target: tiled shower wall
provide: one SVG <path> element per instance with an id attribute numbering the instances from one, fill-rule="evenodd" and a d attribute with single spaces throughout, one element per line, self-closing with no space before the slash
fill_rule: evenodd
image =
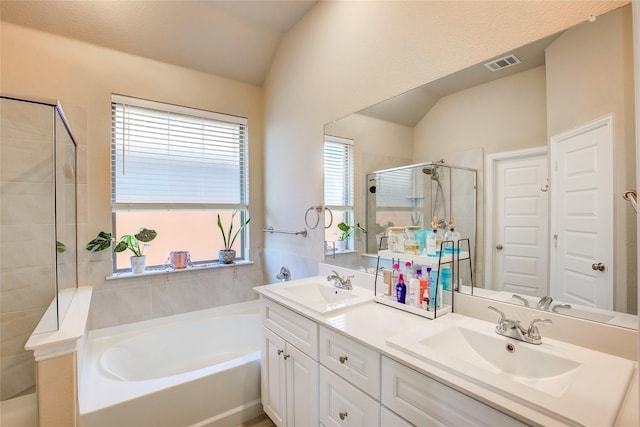
<path id="1" fill-rule="evenodd" d="M 1 99 L 0 110 L 0 301 L 0 374 L 1 378 L 0 401 L 34 391 L 35 377 L 35 364 L 32 352 L 24 350 L 24 345 L 55 295 L 56 272 L 55 239 L 63 241 L 68 250 L 57 256 L 59 275 L 58 285 L 60 289 L 76 286 L 75 233 L 77 225 L 86 230 L 87 213 L 86 190 L 86 144 L 76 147 L 77 167 L 74 174 L 73 144 L 53 106 L 16 100 Z M 72 131 L 77 139 L 76 131 L 84 138 L 86 126 L 82 110 L 75 109 L 74 119 L 79 123 Z M 57 202 L 54 202 L 54 140 L 56 141 L 58 162 Z M 54 210 L 57 203 L 58 233 L 56 237 Z M 50 322 L 49 329 L 56 328 L 55 322 Z M 61 306 L 62 315 L 66 308 Z M 77 210 L 74 203 L 77 197 Z"/>
<path id="2" fill-rule="evenodd" d="M 35 383 L 35 365 L 32 353 L 24 350 L 25 343 L 55 295 L 55 262 L 53 172 L 54 110 L 52 106 L 2 99 L 0 131 L 1 141 L 0 149 L 1 168 L 0 289 L 1 356 L 0 361 L 0 374 L 2 378 L 0 398 L 4 400 L 32 390 Z"/>

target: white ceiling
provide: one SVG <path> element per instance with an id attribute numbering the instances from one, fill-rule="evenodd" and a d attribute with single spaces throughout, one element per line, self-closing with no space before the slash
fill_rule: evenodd
<path id="1" fill-rule="evenodd" d="M 161 61 L 260 86 L 263 84 L 282 36 L 298 22 L 318 0 L 171 0 L 127 1 L 95 0 L 49 1 L 1 0 L 0 15 L 2 20 L 102 46 Z"/>

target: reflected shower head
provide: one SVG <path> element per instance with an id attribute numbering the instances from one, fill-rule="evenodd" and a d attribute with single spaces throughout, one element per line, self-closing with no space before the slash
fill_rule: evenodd
<path id="1" fill-rule="evenodd" d="M 432 180 L 438 180 L 439 178 L 438 166 L 434 165 L 430 165 L 425 167 L 422 169 L 423 174 L 430 175 Z"/>

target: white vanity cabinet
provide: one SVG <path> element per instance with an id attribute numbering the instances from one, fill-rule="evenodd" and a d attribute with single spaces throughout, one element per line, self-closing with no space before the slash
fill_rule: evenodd
<path id="1" fill-rule="evenodd" d="M 382 357 L 382 404 L 405 418 L 415 425 L 424 426 L 458 426 L 462 427 L 473 426 L 499 426 L 503 427 L 518 426 L 526 426 L 520 422 L 498 411 L 387 357 Z"/>
<path id="2" fill-rule="evenodd" d="M 311 320 L 268 300 L 264 300 L 262 313 L 264 328 L 264 333 L 261 356 L 261 387 L 263 410 L 278 427 L 310 426 L 318 425 L 318 325 Z"/>

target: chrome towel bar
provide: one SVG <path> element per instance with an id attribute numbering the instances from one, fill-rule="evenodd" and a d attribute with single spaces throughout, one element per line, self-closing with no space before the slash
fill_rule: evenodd
<path id="1" fill-rule="evenodd" d="M 288 231 L 276 230 L 271 226 L 267 228 L 263 230 L 264 231 L 262 232 L 274 234 L 273 233 L 281 234 L 285 234 L 300 235 L 304 237 L 307 237 L 307 231 L 308 230 L 304 229 L 300 231 Z"/>

